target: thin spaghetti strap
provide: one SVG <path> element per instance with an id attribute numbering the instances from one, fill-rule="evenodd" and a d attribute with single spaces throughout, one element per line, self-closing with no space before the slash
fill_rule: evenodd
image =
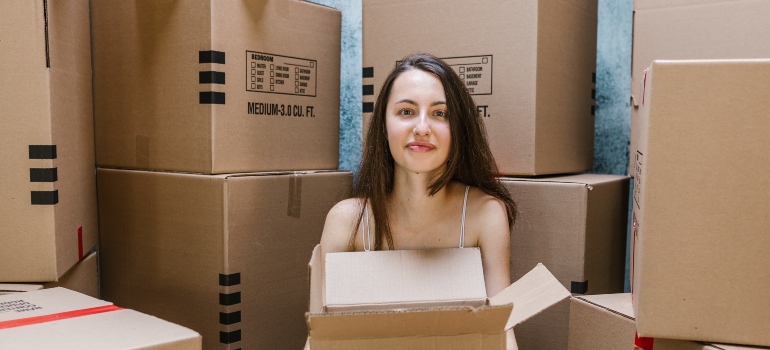
<path id="1" fill-rule="evenodd" d="M 364 226 L 362 229 L 362 244 L 364 251 L 371 251 L 371 242 L 370 235 L 369 222 L 368 205 L 364 200 L 363 205 L 363 222 Z"/>
<path id="2" fill-rule="evenodd" d="M 459 246 L 460 248 L 464 248 L 464 239 L 465 237 L 464 230 L 466 214 L 466 210 L 467 204 L 468 194 L 470 186 L 468 185 L 467 184 L 465 191 L 463 205 L 461 224 L 460 237 L 460 242 Z"/>

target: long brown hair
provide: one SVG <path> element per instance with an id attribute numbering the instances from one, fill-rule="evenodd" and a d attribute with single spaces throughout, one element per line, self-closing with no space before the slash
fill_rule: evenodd
<path id="1" fill-rule="evenodd" d="M 475 103 L 463 82 L 450 66 L 438 58 L 428 54 L 415 54 L 405 57 L 388 76 L 379 93 L 365 138 L 362 158 L 354 184 L 352 197 L 362 199 L 365 204 L 369 202 L 375 223 L 375 241 L 374 250 L 380 250 L 385 240 L 390 250 L 394 248 L 386 204 L 386 199 L 393 189 L 394 179 L 394 160 L 389 150 L 386 127 L 386 109 L 394 81 L 404 72 L 414 69 L 418 69 L 433 75 L 440 79 L 445 92 L 452 142 L 446 168 L 428 187 L 429 195 L 433 195 L 453 180 L 479 188 L 484 192 L 500 200 L 505 204 L 509 224 L 512 228 L 516 218 L 516 206 L 509 193 L 496 177 L 498 170 L 487 141 L 484 125 Z M 363 205 L 350 240 L 350 245 L 354 246 L 356 233 L 361 226 L 364 212 Z"/>

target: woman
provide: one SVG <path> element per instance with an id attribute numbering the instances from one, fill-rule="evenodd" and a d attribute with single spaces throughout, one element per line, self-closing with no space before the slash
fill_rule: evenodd
<path id="1" fill-rule="evenodd" d="M 331 252 L 391 249 L 408 249 L 480 247 L 487 294 L 492 297 L 510 284 L 510 230 L 516 215 L 515 205 L 507 191 L 495 177 L 497 169 L 486 139 L 483 123 L 472 98 L 459 77 L 446 63 L 431 55 L 417 54 L 405 58 L 387 78 L 377 99 L 365 141 L 362 160 L 351 197 L 335 205 L 328 214 L 321 240 L 321 255 Z"/>

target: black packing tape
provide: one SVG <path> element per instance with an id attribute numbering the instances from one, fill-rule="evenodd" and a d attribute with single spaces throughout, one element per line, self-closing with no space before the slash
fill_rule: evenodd
<path id="1" fill-rule="evenodd" d="M 596 107 L 597 106 L 593 105 L 591 107 L 591 115 L 593 116 L 595 115 Z"/>
<path id="2" fill-rule="evenodd" d="M 596 89 L 592 89 L 591 98 L 595 100 L 596 98 Z"/>
<path id="3" fill-rule="evenodd" d="M 596 81 L 596 73 L 594 73 L 596 72 L 592 73 L 592 83 L 594 83 L 595 85 Z"/>
<path id="4" fill-rule="evenodd" d="M 57 157 L 56 145 L 29 145 L 29 159 L 56 159 Z"/>
<path id="5" fill-rule="evenodd" d="M 31 205 L 54 205 L 59 202 L 58 195 L 58 189 L 53 191 L 31 191 Z"/>
<path id="6" fill-rule="evenodd" d="M 362 74 L 363 78 L 373 78 L 374 75 L 373 71 L 373 67 L 363 67 Z"/>
<path id="7" fill-rule="evenodd" d="M 588 282 L 587 280 L 583 282 L 579 282 L 573 281 L 571 283 L 571 293 L 578 294 L 586 294 L 588 290 Z"/>
<path id="8" fill-rule="evenodd" d="M 374 95 L 374 86 L 372 85 L 363 85 L 363 95 Z"/>
<path id="9" fill-rule="evenodd" d="M 220 324 L 225 325 L 230 325 L 241 322 L 241 311 L 235 311 L 237 312 L 226 313 L 220 312 Z"/>
<path id="10" fill-rule="evenodd" d="M 219 92 L 207 91 L 205 92 L 200 92 L 199 94 L 200 100 L 200 104 L 225 104 L 225 92 Z"/>
<path id="11" fill-rule="evenodd" d="M 199 84 L 225 84 L 225 73 L 216 71 L 200 71 L 199 74 Z"/>
<path id="12" fill-rule="evenodd" d="M 366 113 L 372 113 L 374 108 L 374 103 L 372 102 L 364 102 L 363 105 L 363 112 Z"/>
<path id="13" fill-rule="evenodd" d="M 199 63 L 212 63 L 225 64 L 225 53 L 223 52 L 210 50 L 208 51 L 199 51 Z"/>
<path id="14" fill-rule="evenodd" d="M 227 344 L 229 344 L 237 342 L 241 340 L 241 330 L 237 330 L 230 332 L 226 332 L 220 331 L 220 343 Z"/>
<path id="15" fill-rule="evenodd" d="M 56 182 L 58 179 L 57 168 L 30 168 L 30 182 Z"/>
<path id="16" fill-rule="evenodd" d="M 237 292 L 228 294 L 222 293 L 219 294 L 220 305 L 227 306 L 235 305 L 240 303 L 241 301 L 241 294 L 240 292 Z"/>
<path id="17" fill-rule="evenodd" d="M 228 274 L 228 275 L 223 274 L 219 274 L 219 285 L 222 286 L 232 286 L 239 285 L 241 282 L 240 277 L 240 273 L 236 273 L 232 274 Z"/>

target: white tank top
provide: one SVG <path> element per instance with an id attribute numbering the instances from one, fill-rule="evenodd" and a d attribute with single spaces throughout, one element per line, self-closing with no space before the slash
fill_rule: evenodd
<path id="1" fill-rule="evenodd" d="M 364 251 L 370 251 L 372 248 L 370 228 L 369 224 L 369 220 L 368 205 L 364 205 L 363 225 L 362 234 L 362 242 Z M 459 242 L 459 248 L 464 248 L 464 238 L 465 236 L 464 231 L 466 212 L 468 194 L 470 186 L 467 184 L 465 191 L 462 210 L 461 223 L 460 235 Z"/>

